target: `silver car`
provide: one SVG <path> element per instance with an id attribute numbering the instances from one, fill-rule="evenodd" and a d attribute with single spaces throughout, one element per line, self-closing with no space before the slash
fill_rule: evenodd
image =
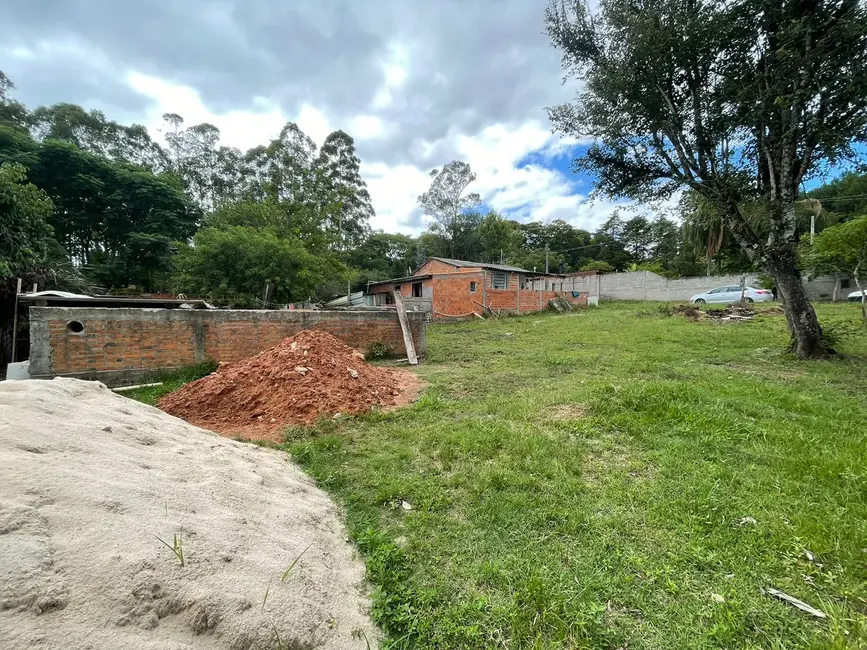
<path id="1" fill-rule="evenodd" d="M 741 297 L 741 288 L 737 285 L 720 287 L 707 292 L 693 296 L 689 301 L 696 304 L 715 303 L 731 304 L 739 302 Z M 774 300 L 772 291 L 747 286 L 744 290 L 744 301 L 752 303 L 755 302 L 766 302 Z"/>
<path id="2" fill-rule="evenodd" d="M 851 293 L 847 295 L 847 300 L 851 302 L 860 302 L 863 300 L 863 296 L 860 290 Z"/>

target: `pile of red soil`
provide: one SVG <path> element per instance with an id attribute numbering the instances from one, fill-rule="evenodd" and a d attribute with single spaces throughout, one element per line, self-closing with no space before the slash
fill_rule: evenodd
<path id="1" fill-rule="evenodd" d="M 162 398 L 159 403 L 161 409 L 196 425 L 225 435 L 278 440 L 280 429 L 290 424 L 309 424 L 320 418 L 363 413 L 375 407 L 386 409 L 408 404 L 417 395 L 418 381 L 415 375 L 407 371 L 372 366 L 366 363 L 362 354 L 345 345 L 329 333 L 313 330 L 306 330 L 255 356 L 232 364 L 222 364 L 217 372 L 189 384 Z"/>

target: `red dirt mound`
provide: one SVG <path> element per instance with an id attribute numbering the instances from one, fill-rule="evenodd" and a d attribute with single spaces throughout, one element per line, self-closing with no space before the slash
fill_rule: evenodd
<path id="1" fill-rule="evenodd" d="M 413 400 L 418 390 L 418 379 L 408 371 L 375 367 L 366 363 L 362 354 L 347 346 L 330 334 L 314 330 L 306 330 L 255 356 L 232 364 L 222 365 L 216 373 L 186 385 L 161 399 L 159 405 L 161 409 L 196 425 L 225 435 L 278 440 L 280 429 L 290 424 L 308 424 L 319 418 L 362 413 L 374 407 L 391 408 L 407 404 Z"/>

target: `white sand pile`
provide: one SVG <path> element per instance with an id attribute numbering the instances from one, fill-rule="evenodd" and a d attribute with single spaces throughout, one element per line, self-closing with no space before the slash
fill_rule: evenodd
<path id="1" fill-rule="evenodd" d="M 152 408 L 114 394 L 100 384 L 67 379 L 0 383 L 0 645 L 4 650 L 24 648 L 155 649 L 366 648 L 365 634 L 374 648 L 377 634 L 366 614 L 362 564 L 348 542 L 335 505 L 280 453 L 224 439 Z M 181 536 L 184 565 L 156 537 L 173 544 L 173 535 Z M 284 581 L 281 574 L 307 549 Z"/>

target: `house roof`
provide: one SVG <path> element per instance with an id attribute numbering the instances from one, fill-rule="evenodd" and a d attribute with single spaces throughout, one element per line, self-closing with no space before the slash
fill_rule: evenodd
<path id="1" fill-rule="evenodd" d="M 401 283 L 418 281 L 431 278 L 433 276 L 429 274 L 425 275 L 407 276 L 399 278 L 394 278 L 386 280 L 374 282 L 370 282 L 368 286 L 375 286 L 387 284 L 401 284 Z"/>
<path id="2" fill-rule="evenodd" d="M 533 271 L 514 266 L 498 264 L 493 264 L 437 257 L 431 257 L 430 260 L 435 260 L 460 268 L 469 268 L 467 267 L 488 269 L 496 271 L 519 273 L 533 275 L 558 275 L 558 274 Z"/>

